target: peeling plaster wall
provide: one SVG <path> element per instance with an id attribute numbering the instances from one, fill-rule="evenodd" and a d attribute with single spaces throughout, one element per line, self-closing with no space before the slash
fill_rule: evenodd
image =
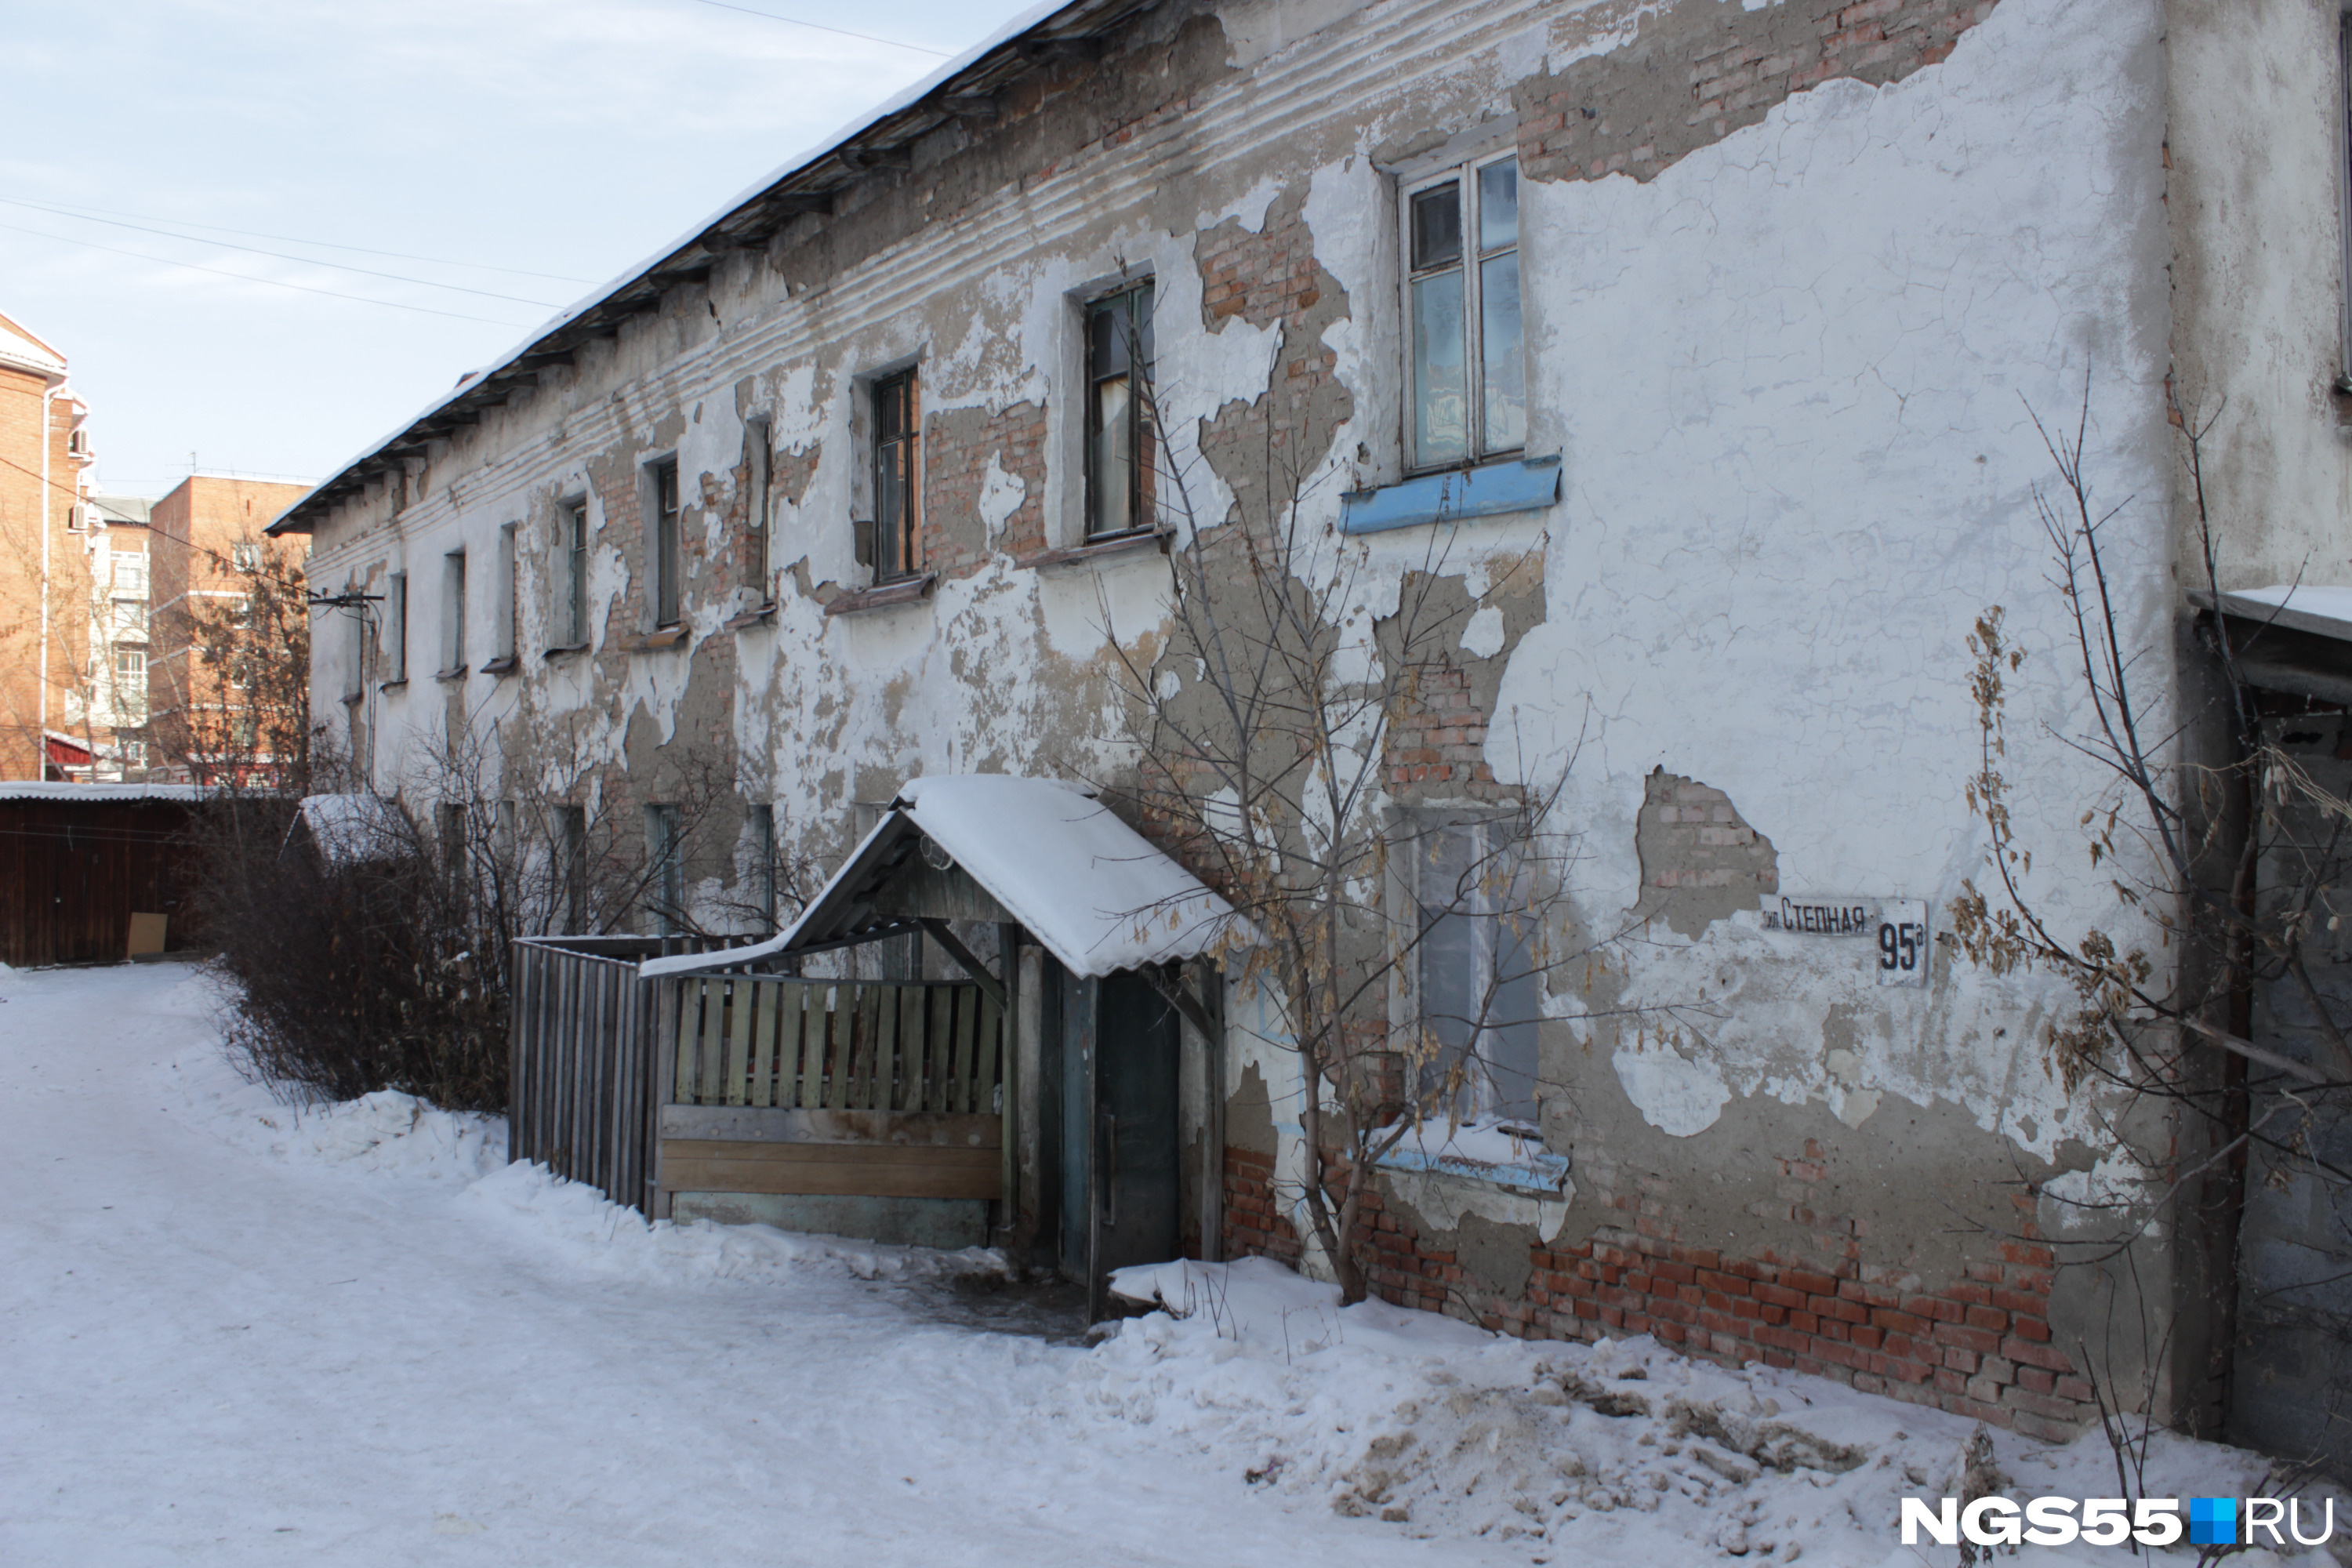
<path id="1" fill-rule="evenodd" d="M 845 847 L 849 810 L 923 773 L 1000 770 L 1118 781 L 1127 773 L 1119 652 L 1149 667 L 1164 636 L 1169 573 L 1151 551 L 1039 568 L 1016 559 L 1080 537 L 1077 299 L 1149 273 L 1170 444 L 1209 523 L 1249 498 L 1244 448 L 1270 430 L 1300 441 L 1310 523 L 1336 521 L 1341 490 L 1398 478 L 1403 395 L 1392 167 L 1483 133 L 1519 144 L 1531 453 L 1565 458 L 1558 506 L 1458 527 L 1443 554 L 1469 613 L 1454 672 L 1468 719 L 1404 731 L 1425 757 L 1394 774 L 1397 803 L 1447 801 L 1569 777 L 1555 825 L 1579 836 L 1573 933 L 1640 932 L 1556 990 L 1543 1037 L 1547 1138 L 1577 1161 L 1576 1193 L 1553 1231 L 1436 1199 L 1487 1282 L 1525 1279 L 1503 1241 L 1677 1236 L 1959 1289 L 1976 1262 L 1943 1241 L 1942 1196 L 2029 1175 L 2089 1169 L 2094 1124 L 2042 1068 L 2040 1033 L 2058 998 L 2031 977 L 1995 981 L 1940 955 L 1925 990 L 1874 987 L 1861 943 L 1768 931 L 1737 899 L 1780 891 L 1920 899 L 1940 916 L 1986 847 L 1961 790 L 1979 763 L 1964 635 L 1991 604 L 2036 656 L 2011 682 L 2011 734 L 2063 731 L 2080 717 L 2031 495 L 2052 468 L 2027 410 L 2073 411 L 2089 378 L 2091 466 L 2112 496 L 2168 494 L 2165 69 L 2158 0 L 1747 5 L 1173 0 L 1139 17 L 1099 63 L 1045 67 L 992 130 L 942 129 L 821 217 L 807 216 L 426 456 L 418 493 L 346 504 L 317 535 L 319 581 L 404 562 L 419 585 L 459 542 L 487 563 L 502 522 L 522 522 L 521 670 L 383 699 L 379 776 L 446 723 L 501 724 L 507 763 L 645 799 L 659 758 L 698 745 L 726 752 L 746 800 L 773 801 L 785 847 L 829 868 Z M 860 378 L 919 363 L 940 581 L 911 603 L 827 615 L 865 581 L 847 523 L 863 512 Z M 1717 791 L 1756 865 L 1668 908 L 1645 893 L 1641 821 L 1654 776 Z M 2045 855 L 2034 889 L 2063 921 L 2114 919 L 2067 875 L 2089 771 L 2053 745 L 2016 745 L 2010 760 L 2021 833 Z M 643 464 L 674 452 L 685 481 L 688 635 L 681 648 L 646 652 Z M 1295 1070 L 1270 1050 L 1227 1065 L 1235 1142 L 1275 1194 L 1300 1179 Z M 773 618 L 728 629 L 759 595 L 738 583 L 745 420 L 766 419 L 775 453 Z M 1325 544 L 1321 570 L 1360 550 L 1349 632 L 1365 662 L 1431 542 L 1410 531 Z M 593 648 L 549 661 L 556 510 L 584 495 L 593 536 Z M 2170 537 L 2153 503 L 2117 535 L 2130 637 L 2168 648 Z M 1846 1223 L 1831 1237 L 1785 1188 L 1790 1163 L 1821 1166 Z M 1636 1012 L 1628 1024 L 1570 1023 L 1591 997 Z M 1235 996 L 1230 1011 L 1278 1037 L 1278 1006 Z"/>

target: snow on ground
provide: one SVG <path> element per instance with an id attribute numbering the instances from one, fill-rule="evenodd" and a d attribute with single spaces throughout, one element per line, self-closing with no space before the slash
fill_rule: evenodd
<path id="1" fill-rule="evenodd" d="M 1000 1260 L 704 1224 L 656 1226 L 535 1166 L 505 1164 L 501 1126 L 391 1094 L 298 1111 L 239 1079 L 220 1058 L 209 983 L 175 964 L 0 974 L 0 1563 L 14 1564 L 278 1563 L 1641 1563 L 1949 1564 L 1955 1551 L 1898 1546 L 1895 1499 L 1951 1490 L 1974 1429 L 1967 1423 L 1792 1375 L 1692 1364 L 1644 1339 L 1596 1347 L 1525 1344 L 1375 1303 L 1340 1310 L 1334 1292 L 1266 1263 L 1130 1271 L 1121 1288 L 1173 1309 L 1129 1320 L 1095 1350 L 976 1327 L 956 1288 Z M 2114 1461 L 2098 1440 L 2053 1450 L 1996 1434 L 1993 1447 L 2011 1495 L 2111 1493 Z M 2252 1456 L 2158 1436 L 2151 1489 L 2244 1494 L 2263 1470 Z M 2019 1563 L 2110 1561 L 2109 1549 L 2022 1552 Z"/>

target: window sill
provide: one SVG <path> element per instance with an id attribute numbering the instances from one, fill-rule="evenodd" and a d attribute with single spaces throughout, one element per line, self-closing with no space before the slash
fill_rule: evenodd
<path id="1" fill-rule="evenodd" d="M 771 602 L 733 616 L 723 623 L 723 629 L 730 631 L 740 631 L 758 626 L 773 623 L 778 608 L 776 603 Z"/>
<path id="2" fill-rule="evenodd" d="M 1513 459 L 1424 475 L 1370 490 L 1349 492 L 1342 497 L 1341 532 L 1348 534 L 1366 534 L 1429 523 L 1541 510 L 1558 502 L 1563 458 L 1556 455 L 1549 458 Z"/>
<path id="3" fill-rule="evenodd" d="M 1163 555 L 1171 547 L 1171 532 L 1163 529 L 1122 534 L 1092 541 L 1083 544 L 1044 551 L 1015 558 L 1011 564 L 1016 569 L 1042 568 L 1122 555 L 1155 547 Z"/>
<path id="4" fill-rule="evenodd" d="M 499 677 L 512 673 L 519 666 L 519 659 L 511 654 L 480 666 L 480 673 Z"/>
<path id="5" fill-rule="evenodd" d="M 573 655 L 588 651 L 592 645 L 585 642 L 561 646 L 546 649 L 542 656 L 545 660 L 551 662 Z"/>
<path id="6" fill-rule="evenodd" d="M 1568 1156 L 1549 1151 L 1537 1137 L 1514 1136 L 1498 1126 L 1465 1125 L 1456 1130 L 1452 1139 L 1434 1144 L 1412 1135 L 1379 1160 L 1380 1168 L 1479 1182 L 1526 1195 L 1556 1200 L 1566 1191 L 1571 1169 Z M 1433 1136 L 1435 1129 L 1425 1125 L 1423 1133 Z"/>
<path id="7" fill-rule="evenodd" d="M 364 692 L 351 692 L 343 695 L 340 700 L 341 703 L 347 707 L 355 707 L 364 700 Z"/>
<path id="8" fill-rule="evenodd" d="M 387 694 L 404 690 L 409 683 L 407 678 L 404 677 L 398 679 L 385 681 L 380 684 L 378 691 Z"/>
<path id="9" fill-rule="evenodd" d="M 447 682 L 460 680 L 469 673 L 468 667 L 461 665 L 436 672 L 434 678 L 437 681 Z"/>
<path id="10" fill-rule="evenodd" d="M 682 625 L 674 625 L 625 639 L 621 645 L 625 651 L 635 653 L 658 651 L 678 646 L 686 639 L 686 627 Z"/>
<path id="11" fill-rule="evenodd" d="M 927 573 L 920 575 L 838 595 L 824 605 L 824 613 L 828 616 L 849 614 L 887 607 L 917 601 L 926 596 L 938 578 L 936 574 Z"/>

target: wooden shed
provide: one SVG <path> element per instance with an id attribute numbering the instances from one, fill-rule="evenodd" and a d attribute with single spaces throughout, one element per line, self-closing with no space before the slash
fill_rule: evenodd
<path id="1" fill-rule="evenodd" d="M 1222 991 L 1214 957 L 1237 932 L 1232 908 L 1084 792 L 1047 781 L 986 775 L 913 781 L 788 931 L 749 946 L 623 963 L 621 952 L 530 953 L 547 981 L 517 998 L 517 1126 L 555 1125 L 546 1107 L 587 1084 L 624 1085 L 562 1132 L 518 1134 L 517 1155 L 542 1147 L 577 1162 L 590 1145 L 614 1145 L 588 1163 L 618 1177 L 605 1191 L 655 1216 L 741 1221 L 929 1246 L 999 1245 L 1099 1290 L 1108 1271 L 1128 1264 L 1213 1255 L 1220 1231 Z M 867 955 L 892 946 L 937 957 L 881 975 Z"/>
<path id="2" fill-rule="evenodd" d="M 194 883 L 195 855 L 188 835 L 192 815 L 206 792 L 198 786 L 18 782 L 0 784 L 0 961 L 16 967 L 121 961 L 139 952 L 179 950 L 187 944 L 187 899 Z"/>

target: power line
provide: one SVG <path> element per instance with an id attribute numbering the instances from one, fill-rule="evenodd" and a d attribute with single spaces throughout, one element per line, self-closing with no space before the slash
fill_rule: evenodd
<path id="1" fill-rule="evenodd" d="M 177 224 L 181 227 L 209 230 L 356 253 L 588 285 L 596 279 L 501 267 L 472 261 L 463 261 L 347 245 L 174 218 L 158 218 L 152 215 L 101 208 L 77 204 L 61 204 L 51 209 L 67 215 L 102 214 L 116 217 Z M 0 196 L 17 205 L 38 205 Z"/>
<path id="2" fill-rule="evenodd" d="M 528 324 L 519 323 L 355 295 L 215 268 L 9 225 L 0 224 L 1 229 L 191 270 L 203 272 L 236 280 L 447 318 L 512 328 Z"/>
<path id="3" fill-rule="evenodd" d="M 2 196 L 0 203 L 84 221 L 257 254 L 309 266 L 332 268 L 395 281 L 461 292 L 545 309 L 557 308 L 555 303 L 456 285 L 283 253 L 108 218 L 86 216 L 63 209 Z"/>
<path id="4" fill-rule="evenodd" d="M 728 0 L 699 0 L 704 4 L 782 24 L 812 29 L 926 54 L 940 58 L 952 58 L 946 52 L 899 41 L 766 12 L 728 3 Z"/>

